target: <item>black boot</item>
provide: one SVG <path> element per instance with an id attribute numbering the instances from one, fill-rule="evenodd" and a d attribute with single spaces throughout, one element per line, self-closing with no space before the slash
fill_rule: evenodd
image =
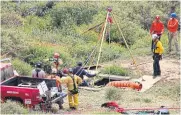
<path id="1" fill-rule="evenodd" d="M 154 73 L 153 75 L 153 79 L 157 77 L 157 74 Z"/>

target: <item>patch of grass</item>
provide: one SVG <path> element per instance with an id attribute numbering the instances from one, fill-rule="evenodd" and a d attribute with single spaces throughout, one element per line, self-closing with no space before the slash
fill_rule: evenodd
<path id="1" fill-rule="evenodd" d="M 151 101 L 151 99 L 145 98 L 144 97 L 143 102 L 148 103 L 152 102 Z"/>
<path id="2" fill-rule="evenodd" d="M 6 103 L 1 103 L 1 114 L 28 114 L 28 112 L 29 114 L 28 109 L 24 108 L 22 104 L 8 100 L 7 99 Z"/>
<path id="3" fill-rule="evenodd" d="M 180 95 L 179 97 L 180 89 L 180 84 L 178 79 L 178 81 L 172 80 L 174 81 L 167 81 L 167 82 L 165 81 L 159 82 L 158 85 L 154 85 L 150 90 L 147 90 L 151 93 L 155 93 L 155 96 L 159 96 L 161 95 L 165 97 L 167 97 L 171 99 L 175 100 L 179 99 Z"/>
<path id="4" fill-rule="evenodd" d="M 19 74 L 20 75 L 31 75 L 32 67 L 28 64 L 24 62 L 17 58 L 13 60 L 12 63 L 14 68 Z"/>
<path id="5" fill-rule="evenodd" d="M 126 76 L 129 75 L 129 71 L 127 69 L 114 65 L 113 66 L 105 67 L 101 72 L 105 74 L 109 74 L 116 75 Z"/>
<path id="6" fill-rule="evenodd" d="M 114 87 L 108 87 L 106 90 L 105 95 L 106 99 L 113 100 L 120 100 L 122 97 L 122 93 L 120 91 L 122 90 Z"/>
<path id="7" fill-rule="evenodd" d="M 136 102 L 140 102 L 142 100 L 139 98 L 134 98 L 133 101 Z"/>

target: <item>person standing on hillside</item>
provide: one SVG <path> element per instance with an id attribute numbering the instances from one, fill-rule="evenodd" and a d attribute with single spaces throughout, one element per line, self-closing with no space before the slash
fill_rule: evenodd
<path id="1" fill-rule="evenodd" d="M 162 54 L 164 49 L 161 42 L 159 40 L 159 36 L 157 34 L 153 34 L 152 37 L 153 42 L 154 40 L 153 47 L 153 61 L 154 59 L 153 66 L 153 70 L 154 70 L 153 74 L 153 78 L 154 78 L 158 75 L 159 77 L 161 75 L 161 71 L 159 61 L 160 60 L 162 59 Z"/>
<path id="2" fill-rule="evenodd" d="M 46 76 L 45 72 L 41 69 L 42 67 L 42 63 L 41 62 L 37 62 L 35 66 L 36 67 L 32 72 L 32 77 L 35 78 L 45 78 Z"/>
<path id="3" fill-rule="evenodd" d="M 60 54 L 58 53 L 54 53 L 53 58 L 53 67 L 51 68 L 56 68 L 58 72 L 59 68 L 58 69 L 59 65 L 63 64 L 62 60 L 60 58 Z"/>
<path id="4" fill-rule="evenodd" d="M 158 15 L 156 15 L 155 19 L 152 23 L 150 29 L 150 33 L 151 35 L 156 34 L 158 34 L 156 35 L 160 38 L 158 38 L 160 41 L 161 37 L 162 33 L 163 35 L 164 29 L 164 25 L 160 20 L 160 16 Z M 153 50 L 153 45 L 154 41 L 152 40 L 151 50 Z"/>
<path id="5" fill-rule="evenodd" d="M 176 16 L 177 18 L 176 13 L 172 13 L 171 16 L 171 17 L 168 22 L 167 25 L 167 26 L 169 33 L 169 38 L 168 36 L 169 42 L 169 52 L 171 52 L 172 40 L 173 38 L 174 41 L 177 53 L 178 55 L 179 53 L 178 40 L 177 36 L 178 24 L 179 26 L 178 21 L 176 18 Z"/>

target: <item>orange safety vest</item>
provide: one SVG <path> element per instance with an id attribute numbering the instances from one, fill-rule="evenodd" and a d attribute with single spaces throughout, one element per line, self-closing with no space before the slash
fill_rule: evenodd
<path id="1" fill-rule="evenodd" d="M 153 22 L 150 29 L 150 33 L 154 32 L 152 33 L 155 34 L 160 34 L 164 32 L 164 26 L 162 22 L 161 21 L 157 22 L 158 21 L 153 21 Z"/>
<path id="2" fill-rule="evenodd" d="M 46 78 L 51 79 L 55 79 L 56 81 L 56 86 L 59 87 L 60 87 L 61 83 L 61 81 L 60 77 L 56 76 L 55 77 L 51 75 Z"/>
<path id="3" fill-rule="evenodd" d="M 167 24 L 167 29 L 168 27 L 169 32 L 176 32 L 178 28 L 178 20 L 174 18 L 170 18 Z"/>

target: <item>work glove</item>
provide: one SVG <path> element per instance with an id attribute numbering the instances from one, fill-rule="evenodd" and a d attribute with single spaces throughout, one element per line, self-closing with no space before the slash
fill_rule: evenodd
<path id="1" fill-rule="evenodd" d="M 162 60 L 162 55 L 159 55 L 159 59 Z"/>
<path id="2" fill-rule="evenodd" d="M 154 54 L 152 57 L 154 61 Z"/>

